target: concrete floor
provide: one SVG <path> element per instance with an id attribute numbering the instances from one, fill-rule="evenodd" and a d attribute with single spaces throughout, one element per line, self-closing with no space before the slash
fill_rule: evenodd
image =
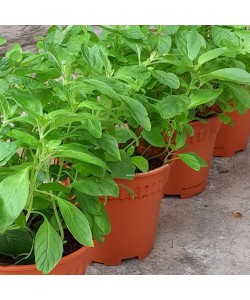
<path id="1" fill-rule="evenodd" d="M 135 274 L 216 274 L 250 274 L 250 143 L 247 151 L 243 153 L 237 153 L 233 158 L 214 158 L 206 191 L 190 199 L 182 200 L 178 198 L 168 197 L 162 201 L 157 235 L 154 248 L 149 256 L 141 261 L 134 259 L 127 260 L 117 267 L 107 267 L 101 264 L 91 263 L 86 274 L 112 274 L 116 275 Z M 44 34 L 49 26 L 0 26 L 0 36 L 7 38 L 10 43 L 0 48 L 0 55 L 15 42 L 19 42 L 26 50 L 34 49 L 35 40 L 33 36 Z M 243 215 L 240 217 L 234 212 L 239 212 Z"/>
<path id="2" fill-rule="evenodd" d="M 161 274 L 170 275 L 187 275 L 191 274 L 204 275 L 250 274 L 250 142 L 247 151 L 237 153 L 233 158 L 214 158 L 209 178 L 207 189 L 202 193 L 189 199 L 182 200 L 176 197 L 167 197 L 162 201 L 157 235 L 154 248 L 148 257 L 143 260 L 134 259 L 124 260 L 120 266 L 107 266 L 95 263 L 91 263 L 87 271 L 89 275 L 147 275 Z"/>

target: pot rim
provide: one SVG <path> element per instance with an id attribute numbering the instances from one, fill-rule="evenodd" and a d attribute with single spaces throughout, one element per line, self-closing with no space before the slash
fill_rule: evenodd
<path id="1" fill-rule="evenodd" d="M 35 264 L 30 264 L 28 265 L 0 265 L 0 270 L 3 271 L 9 271 L 13 270 L 13 272 L 16 272 L 17 270 L 22 271 L 31 271 L 35 270 L 38 272 L 42 272 L 38 270 L 37 269 Z M 54 268 L 56 268 L 58 264 L 63 265 L 74 259 L 76 257 L 84 254 L 88 251 L 90 247 L 84 246 L 72 253 L 63 257 L 62 258 L 58 263 L 51 271 L 53 271 Z"/>
<path id="2" fill-rule="evenodd" d="M 167 163 L 160 167 L 153 170 L 147 171 L 149 172 L 141 173 L 137 173 L 133 174 L 134 178 L 131 180 L 137 179 L 135 178 L 139 178 L 151 176 L 155 174 L 161 173 L 161 172 L 165 171 L 165 169 L 169 168 L 174 162 L 175 161 L 171 161 Z"/>
<path id="3" fill-rule="evenodd" d="M 199 120 L 194 120 L 189 122 L 191 125 L 192 123 L 192 126 L 202 125 L 206 125 L 210 122 L 217 120 L 219 120 L 220 121 L 218 117 L 218 115 L 216 115 L 212 116 L 208 117 L 210 118 L 202 119 L 203 120 L 206 122 L 202 122 Z"/>

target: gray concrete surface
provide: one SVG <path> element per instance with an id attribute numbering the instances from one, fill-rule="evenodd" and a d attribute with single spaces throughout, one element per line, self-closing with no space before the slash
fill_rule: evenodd
<path id="1" fill-rule="evenodd" d="M 133 259 L 123 261 L 120 266 L 105 266 L 101 264 L 91 263 L 86 274 L 95 275 L 99 274 L 108 275 L 130 275 L 143 274 L 187 275 L 191 274 L 206 275 L 250 274 L 250 142 L 247 151 L 237 153 L 233 158 L 213 158 L 212 166 L 207 187 L 203 193 L 188 199 L 183 199 L 168 197 L 162 200 L 158 230 L 154 248 L 148 257 L 143 260 Z"/>
<path id="2" fill-rule="evenodd" d="M 171 197 L 165 198 L 162 202 L 157 236 L 154 249 L 148 257 L 141 261 L 134 259 L 123 261 L 119 267 L 109 267 L 91 262 L 86 274 L 112 274 L 116 275 L 135 274 L 225 274 L 250 274 L 250 143 L 247 151 L 243 153 L 237 153 L 233 158 L 214 158 L 206 191 L 192 198 L 184 200 Z M 0 36 L 7 38 L 9 42 L 6 46 L 0 48 L 0 54 L 11 46 L 12 42 L 19 42 L 26 49 L 30 50 L 34 49 L 35 41 L 34 36 L 44 34 L 49 26 L 0 26 Z M 241 216 L 234 212 L 240 212 Z"/>

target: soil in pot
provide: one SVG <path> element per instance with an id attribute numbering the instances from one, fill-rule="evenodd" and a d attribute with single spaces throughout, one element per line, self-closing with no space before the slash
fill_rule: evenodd
<path id="1" fill-rule="evenodd" d="M 186 143 L 186 148 L 177 153 L 194 152 L 207 162 L 208 166 L 200 169 L 200 171 L 196 171 L 185 165 L 184 163 L 177 159 L 174 164 L 170 171 L 169 180 L 168 180 L 164 190 L 165 195 L 176 195 L 182 198 L 188 198 L 193 196 L 205 190 L 207 183 L 213 152 L 216 136 L 221 124 L 220 120 L 216 115 L 207 119 L 204 123 L 200 121 L 194 121 L 190 123 L 194 130 L 194 136 L 188 136 Z"/>
<path id="2" fill-rule="evenodd" d="M 250 133 L 250 109 L 244 114 L 240 114 L 236 111 L 227 114 L 232 118 L 234 124 L 233 126 L 222 124 L 221 128 L 218 133 L 215 144 L 213 155 L 223 157 L 229 157 L 233 156 L 236 152 L 241 151 L 245 151 L 247 147 Z"/>
<path id="3" fill-rule="evenodd" d="M 111 233 L 105 239 L 103 243 L 96 243 L 92 253 L 91 260 L 95 262 L 103 263 L 107 265 L 119 265 L 123 259 L 136 257 L 140 259 L 144 258 L 149 254 L 153 247 L 156 233 L 159 213 L 161 200 L 163 196 L 163 188 L 168 178 L 170 165 L 166 165 L 155 169 L 146 173 L 140 173 L 136 174 L 133 180 L 124 180 L 118 179 L 115 181 L 119 184 L 120 194 L 118 198 L 109 197 L 107 202 L 106 207 L 111 223 Z M 122 185 L 125 185 L 134 191 L 134 199 L 132 199 L 129 193 Z"/>
<path id="4" fill-rule="evenodd" d="M 65 230 L 65 238 L 68 242 L 64 246 L 63 258 L 59 263 L 48 275 L 78 275 L 85 274 L 87 268 L 89 263 L 90 259 L 91 248 L 87 247 L 83 247 L 80 243 L 77 242 L 68 230 Z M 12 258 L 0 254 L 0 275 L 41 275 L 42 273 L 36 269 L 35 264 L 23 265 L 13 265 L 14 262 Z"/>

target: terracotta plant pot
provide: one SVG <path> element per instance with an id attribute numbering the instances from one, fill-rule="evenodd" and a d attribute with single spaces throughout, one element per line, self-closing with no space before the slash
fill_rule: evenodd
<path id="1" fill-rule="evenodd" d="M 194 136 L 192 137 L 188 136 L 186 143 L 186 148 L 178 153 L 194 152 L 207 162 L 208 166 L 203 168 L 202 167 L 200 171 L 196 171 L 185 165 L 181 160 L 177 159 L 175 163 L 171 169 L 169 179 L 164 189 L 165 195 L 177 195 L 183 198 L 188 198 L 197 194 L 205 190 L 209 173 L 213 152 L 216 136 L 219 129 L 220 129 L 221 123 L 218 117 L 214 116 L 206 120 L 208 122 L 204 123 L 198 121 L 194 121 L 190 123 L 194 130 Z"/>
<path id="2" fill-rule="evenodd" d="M 250 109 L 244 114 L 240 114 L 236 111 L 227 114 L 233 119 L 234 125 L 232 128 L 230 125 L 221 124 L 223 125 L 218 133 L 216 140 L 213 155 L 215 156 L 230 157 L 234 155 L 238 151 L 245 151 L 247 147 L 250 133 Z"/>
<path id="3" fill-rule="evenodd" d="M 90 261 L 90 255 L 93 248 L 83 247 L 78 250 L 66 256 L 64 256 L 61 260 L 49 274 L 50 275 L 81 275 L 85 274 L 85 273 Z M 6 266 L 0 265 L 0 275 L 42 275 L 42 273 L 35 268 L 37 267 L 33 264 L 31 265 L 24 265 Z"/>
<path id="4" fill-rule="evenodd" d="M 134 179 L 130 181 L 126 180 L 117 179 L 116 182 L 127 186 L 134 191 L 134 199 L 132 199 L 127 190 L 120 186 L 120 196 L 117 198 L 110 197 L 107 202 L 106 208 L 111 222 L 111 233 L 105 239 L 103 243 L 97 243 L 93 249 L 91 261 L 102 263 L 106 265 L 119 265 L 122 259 L 126 259 L 136 257 L 139 259 L 143 259 L 149 254 L 153 247 L 156 233 L 159 213 L 161 200 L 163 196 L 163 189 L 169 175 L 170 165 L 165 165 L 161 167 L 146 173 L 136 174 Z"/>

